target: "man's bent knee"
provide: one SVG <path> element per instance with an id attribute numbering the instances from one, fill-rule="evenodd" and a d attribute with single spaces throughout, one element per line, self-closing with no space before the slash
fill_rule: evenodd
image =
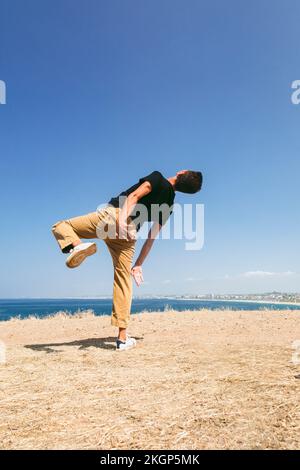
<path id="1" fill-rule="evenodd" d="M 58 225 L 62 223 L 64 221 L 60 221 L 56 222 L 54 225 L 53 223 L 52 230 L 51 228 L 53 234 L 55 235 L 56 231 Z"/>
<path id="2" fill-rule="evenodd" d="M 73 247 L 73 239 L 72 234 L 68 233 L 69 231 L 68 224 L 67 226 L 67 221 L 57 221 L 52 227 L 52 232 L 58 243 L 60 247 L 62 252 L 66 254 L 70 252 L 70 251 Z"/>

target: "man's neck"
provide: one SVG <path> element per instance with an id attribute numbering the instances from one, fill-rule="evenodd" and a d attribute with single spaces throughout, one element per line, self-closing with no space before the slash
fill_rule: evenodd
<path id="1" fill-rule="evenodd" d="M 175 190 L 176 178 L 176 176 L 172 177 L 167 178 L 167 179 L 173 187 L 174 191 Z"/>

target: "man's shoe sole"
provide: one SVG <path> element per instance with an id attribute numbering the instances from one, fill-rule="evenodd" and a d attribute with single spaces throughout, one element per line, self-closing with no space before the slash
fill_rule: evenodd
<path id="1" fill-rule="evenodd" d="M 93 243 L 92 245 L 84 250 L 76 252 L 70 255 L 66 262 L 67 267 L 70 268 L 75 268 L 79 266 L 87 257 L 92 255 L 96 253 L 97 249 L 97 247 L 96 243 Z"/>

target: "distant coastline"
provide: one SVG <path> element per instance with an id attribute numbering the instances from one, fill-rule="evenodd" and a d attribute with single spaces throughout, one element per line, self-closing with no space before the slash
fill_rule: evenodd
<path id="1" fill-rule="evenodd" d="M 300 301 L 296 302 L 290 301 L 271 299 L 251 299 L 242 297 L 238 298 L 215 297 L 193 296 L 165 295 L 147 295 L 143 296 L 133 296 L 133 300 L 167 300 L 182 301 L 215 302 L 242 303 L 270 304 L 283 305 L 300 306 Z M 78 300 L 85 301 L 83 300 L 92 301 L 105 300 L 109 301 L 113 299 L 111 295 L 104 296 L 76 296 L 54 297 L 0 297 L 0 302 L 7 301 L 27 301 L 31 300 L 38 301 L 48 301 L 65 300 L 74 301 Z"/>
<path id="2" fill-rule="evenodd" d="M 202 297 L 200 298 L 195 297 L 181 298 L 177 297 L 176 300 L 180 300 L 185 301 L 188 299 L 190 301 L 195 301 L 216 302 L 227 302 L 231 303 L 234 302 L 239 303 L 243 302 L 248 303 L 267 304 L 286 305 L 300 306 L 300 303 L 296 302 L 287 301 L 267 300 L 262 300 L 246 299 L 240 298 L 242 299 L 229 299 L 219 298 L 215 299 Z M 170 297 L 168 298 L 172 298 L 174 297 Z"/>
<path id="3" fill-rule="evenodd" d="M 212 302 L 247 303 L 268 304 L 285 305 L 300 306 L 300 301 L 290 301 L 271 299 L 251 299 L 242 297 L 238 298 L 230 298 L 219 296 L 213 298 L 209 296 L 201 296 L 159 295 L 155 295 L 133 296 L 133 300 L 168 300 L 185 301 Z M 102 295 L 100 296 L 73 296 L 51 297 L 0 297 L 0 302 L 7 301 L 27 301 L 31 300 L 38 301 L 45 301 L 68 300 L 72 301 L 81 300 L 93 301 L 102 300 L 113 300 L 111 295 Z"/>

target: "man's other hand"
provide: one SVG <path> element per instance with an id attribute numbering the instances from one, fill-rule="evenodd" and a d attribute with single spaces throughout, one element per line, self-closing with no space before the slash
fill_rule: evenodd
<path id="1" fill-rule="evenodd" d="M 142 268 L 141 266 L 134 266 L 131 271 L 131 273 L 134 279 L 137 286 L 139 287 L 144 281 L 143 277 Z"/>

